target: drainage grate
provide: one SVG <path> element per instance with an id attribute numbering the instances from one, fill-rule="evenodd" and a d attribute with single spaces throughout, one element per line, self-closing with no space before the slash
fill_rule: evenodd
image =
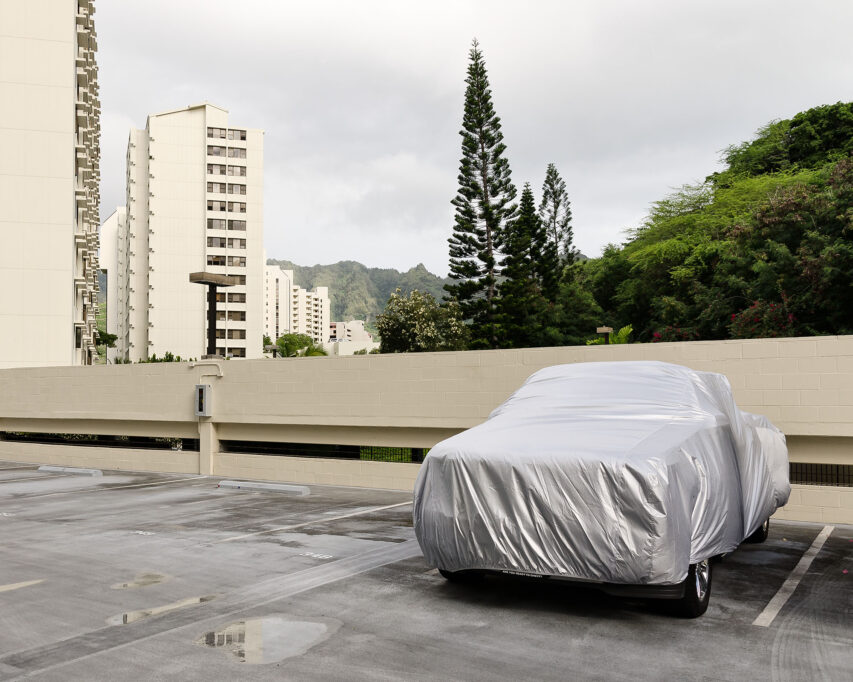
<path id="1" fill-rule="evenodd" d="M 853 487 L 853 465 L 804 463 L 791 462 L 789 471 L 791 484 L 798 484 L 828 486 Z"/>

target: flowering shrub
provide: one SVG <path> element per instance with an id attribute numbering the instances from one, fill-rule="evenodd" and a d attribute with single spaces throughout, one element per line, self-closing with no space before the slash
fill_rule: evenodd
<path id="1" fill-rule="evenodd" d="M 788 311 L 787 297 L 783 294 L 781 303 L 769 302 L 762 300 L 757 300 L 749 307 L 738 313 L 733 313 L 729 324 L 730 338 L 768 338 L 793 336 L 795 332 L 795 316 Z"/>
<path id="2" fill-rule="evenodd" d="M 431 294 L 414 290 L 406 297 L 399 288 L 390 296 L 383 313 L 377 316 L 376 326 L 380 335 L 381 353 L 457 350 L 465 349 L 468 338 L 468 330 L 463 321 L 459 305 L 454 300 L 440 306 Z"/>
<path id="3" fill-rule="evenodd" d="M 658 330 L 653 333 L 652 342 L 665 342 L 688 341 L 697 339 L 699 335 L 693 328 L 687 327 L 679 327 L 670 325 Z"/>

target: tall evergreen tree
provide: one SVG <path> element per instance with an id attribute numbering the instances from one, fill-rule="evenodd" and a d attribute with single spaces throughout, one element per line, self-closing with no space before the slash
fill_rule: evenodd
<path id="1" fill-rule="evenodd" d="M 539 209 L 540 216 L 547 229 L 548 240 L 555 245 L 560 259 L 564 265 L 570 265 L 574 262 L 577 252 L 573 245 L 573 233 L 571 224 L 572 214 L 565 183 L 559 174 L 554 164 L 550 163 L 547 168 L 543 188 L 542 200 Z"/>
<path id="2" fill-rule="evenodd" d="M 455 281 L 446 285 L 446 298 L 458 301 L 465 319 L 471 321 L 471 348 L 495 348 L 500 344 L 500 331 L 497 319 L 497 300 L 499 295 L 497 281 L 503 231 L 506 223 L 514 217 L 516 190 L 513 185 L 499 118 L 495 113 L 485 64 L 478 42 L 474 40 L 469 55 L 462 131 L 462 155 L 458 177 L 459 189 L 451 203 L 456 207 L 454 231 L 449 240 L 450 278 Z"/>
<path id="3" fill-rule="evenodd" d="M 531 234 L 531 251 L 532 273 L 541 293 L 548 302 L 555 303 L 559 296 L 559 286 L 563 265 L 560 260 L 557 244 L 550 238 L 548 225 L 536 214 L 535 228 Z M 531 191 L 531 201 L 533 196 Z"/>
<path id="4" fill-rule="evenodd" d="M 501 273 L 503 279 L 499 286 L 500 294 L 498 317 L 502 332 L 500 345 L 506 347 L 528 347 L 537 344 L 539 317 L 547 305 L 542 295 L 536 272 L 537 239 L 542 232 L 542 224 L 537 214 L 533 192 L 527 182 L 522 191 L 517 217 L 506 225 L 504 233 L 504 249 L 506 254 Z"/>

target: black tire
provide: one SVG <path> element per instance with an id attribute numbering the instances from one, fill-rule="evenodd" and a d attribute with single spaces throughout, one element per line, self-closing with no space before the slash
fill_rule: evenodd
<path id="1" fill-rule="evenodd" d="M 448 571 L 444 569 L 438 569 L 440 574 L 447 580 L 450 582 L 460 584 L 469 584 L 475 582 L 477 582 L 483 578 L 483 574 L 477 571 Z"/>
<path id="2" fill-rule="evenodd" d="M 687 577 L 684 582 L 684 596 L 679 600 L 673 603 L 674 612 L 679 616 L 685 618 L 695 618 L 705 613 L 709 603 L 712 581 L 712 562 L 706 559 L 690 566 Z"/>
<path id="3" fill-rule="evenodd" d="M 754 544 L 759 544 L 764 542 L 767 538 L 769 534 L 770 520 L 768 517 L 755 532 L 754 532 L 744 540 L 745 543 Z"/>

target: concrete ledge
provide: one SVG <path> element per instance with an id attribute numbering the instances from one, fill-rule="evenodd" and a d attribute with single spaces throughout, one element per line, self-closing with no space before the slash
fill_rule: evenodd
<path id="1" fill-rule="evenodd" d="M 853 487 L 815 486 L 793 484 L 790 498 L 787 505 L 776 512 L 773 517 L 785 520 L 827 523 L 853 524 Z"/>
<path id="2" fill-rule="evenodd" d="M 98 469 L 94 469 L 73 467 L 68 467 L 48 465 L 43 465 L 38 467 L 38 471 L 53 472 L 73 474 L 93 476 L 103 476 L 102 471 Z"/>
<path id="3" fill-rule="evenodd" d="M 286 494 L 298 496 L 308 496 L 311 490 L 306 486 L 272 483 L 267 483 L 251 481 L 242 481 L 224 480 L 219 482 L 218 487 L 222 488 L 255 490 L 281 492 Z"/>
<path id="4" fill-rule="evenodd" d="M 107 470 L 136 471 L 199 474 L 199 452 L 188 451 L 120 448 L 33 443 L 17 441 L 0 441 L 0 459 L 25 463 Z"/>

